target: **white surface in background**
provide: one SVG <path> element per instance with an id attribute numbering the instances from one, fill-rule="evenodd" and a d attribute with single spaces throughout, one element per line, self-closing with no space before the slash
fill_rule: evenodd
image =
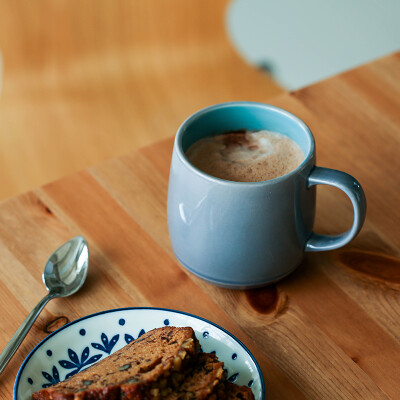
<path id="1" fill-rule="evenodd" d="M 400 49 L 400 0 L 237 0 L 233 0 L 227 11 L 227 25 L 228 33 L 233 44 L 242 56 L 252 64 L 262 64 L 269 68 L 275 80 L 289 90 L 300 88 L 388 54 Z"/>

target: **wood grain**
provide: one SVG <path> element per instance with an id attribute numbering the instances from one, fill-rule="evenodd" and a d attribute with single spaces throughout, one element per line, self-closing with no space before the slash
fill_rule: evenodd
<path id="1" fill-rule="evenodd" d="M 248 66 L 234 51 L 225 32 L 225 10 L 229 1 L 197 0 L 114 0 L 58 1 L 46 0 L 39 2 L 1 0 L 0 27 L 0 48 L 3 60 L 3 87 L 0 104 L 0 198 L 9 197 L 136 148 L 173 135 L 181 121 L 197 109 L 218 102 L 241 99 L 264 101 L 282 91 L 266 74 Z"/>
<path id="2" fill-rule="evenodd" d="M 33 346 L 56 326 L 90 313 L 112 308 L 131 306 L 161 306 L 187 311 L 214 321 L 233 333 L 250 348 L 259 362 L 266 381 L 268 399 L 398 399 L 400 391 L 399 369 L 400 361 L 400 231 L 398 203 L 400 192 L 398 182 L 400 162 L 398 157 L 400 122 L 397 113 L 400 96 L 400 56 L 396 54 L 310 87 L 274 98 L 271 102 L 297 114 L 310 126 L 316 137 L 318 165 L 342 169 L 358 178 L 367 193 L 368 211 L 365 226 L 357 238 L 343 249 L 325 253 L 308 253 L 300 266 L 292 275 L 276 284 L 258 290 L 236 291 L 218 288 L 199 280 L 180 266 L 172 254 L 169 242 L 166 215 L 168 176 L 173 140 L 167 139 L 48 184 L 36 190 L 0 203 L 0 314 L 3 321 L 0 332 L 0 348 L 4 345 L 30 309 L 45 292 L 39 275 L 50 252 L 73 235 L 84 234 L 90 246 L 91 266 L 88 281 L 78 294 L 49 304 L 0 379 L 0 399 L 10 399 L 16 371 Z M 316 230 L 320 232 L 339 232 L 351 223 L 351 208 L 337 190 L 318 189 Z"/>

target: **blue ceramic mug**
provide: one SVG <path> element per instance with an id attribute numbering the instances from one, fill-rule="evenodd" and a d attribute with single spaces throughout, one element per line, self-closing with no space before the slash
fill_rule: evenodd
<path id="1" fill-rule="evenodd" d="M 364 192 L 355 178 L 343 172 L 315 166 L 315 147 L 312 133 L 302 120 L 286 111 L 269 105 L 249 102 L 232 102 L 212 106 L 202 110 L 189 117 L 180 127 L 175 139 L 170 172 L 168 195 L 168 227 L 173 251 L 180 263 L 194 274 L 211 283 L 228 288 L 247 288 L 263 286 L 278 280 L 289 274 L 300 264 L 305 252 L 324 251 L 342 247 L 353 239 L 362 227 L 366 212 L 366 202 Z M 296 169 L 279 178 L 258 182 L 233 182 L 211 176 L 194 167 L 184 154 L 190 146 L 202 137 L 241 129 L 275 131 L 286 135 L 297 143 L 305 155 L 304 160 Z M 354 210 L 354 220 L 351 229 L 341 235 L 329 236 L 313 233 L 317 184 L 330 185 L 343 190 L 350 199 Z"/>

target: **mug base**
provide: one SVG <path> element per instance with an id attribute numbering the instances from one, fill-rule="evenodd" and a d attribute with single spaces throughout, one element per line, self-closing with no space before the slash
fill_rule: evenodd
<path id="1" fill-rule="evenodd" d="M 274 276 L 268 279 L 261 282 L 238 282 L 226 280 L 218 280 L 197 272 L 192 269 L 184 263 L 177 257 L 176 257 L 180 264 L 187 270 L 194 275 L 209 283 L 219 287 L 230 289 L 240 290 L 249 289 L 253 289 L 263 287 L 274 283 L 284 278 L 289 275 L 297 269 L 297 265 L 292 269 L 285 273 L 277 276 Z"/>

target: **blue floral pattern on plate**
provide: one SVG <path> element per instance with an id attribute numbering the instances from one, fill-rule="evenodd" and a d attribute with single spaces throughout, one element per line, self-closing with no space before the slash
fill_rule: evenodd
<path id="1" fill-rule="evenodd" d="M 100 350 L 108 354 L 111 354 L 113 347 L 115 346 L 119 339 L 119 334 L 114 335 L 111 339 L 112 340 L 109 340 L 106 334 L 102 332 L 101 337 L 102 345 L 98 343 L 91 343 L 91 346 L 98 350 Z"/>
<path id="2" fill-rule="evenodd" d="M 46 388 L 50 386 L 60 382 L 59 374 L 56 366 L 53 366 L 51 374 L 46 372 L 47 371 L 42 371 L 42 374 L 44 378 L 48 381 L 48 383 L 44 383 L 42 384 L 42 388 Z M 28 381 L 31 385 L 33 382 L 34 381 L 30 378 L 28 378 Z"/>
<path id="3" fill-rule="evenodd" d="M 22 365 L 18 373 L 14 388 L 14 400 L 30 400 L 33 392 L 48 387 L 65 379 L 88 367 L 139 337 L 149 330 L 167 325 L 176 326 L 190 326 L 194 329 L 204 351 L 216 353 L 220 360 L 224 361 L 228 379 L 232 382 L 252 387 L 256 400 L 265 400 L 265 388 L 262 374 L 256 361 L 249 351 L 241 342 L 228 332 L 211 322 L 196 316 L 178 311 L 158 308 L 127 308 L 106 311 L 84 317 L 61 328 L 47 337 L 34 348 Z"/>
<path id="4" fill-rule="evenodd" d="M 102 354 L 98 354 L 93 356 L 89 358 L 89 348 L 88 346 L 83 349 L 80 359 L 77 354 L 74 350 L 68 348 L 68 355 L 71 360 L 60 360 L 59 363 L 63 368 L 68 370 L 72 369 L 72 372 L 69 372 L 65 377 L 66 379 L 70 377 L 91 364 L 92 364 L 99 360 L 102 356 Z"/>

